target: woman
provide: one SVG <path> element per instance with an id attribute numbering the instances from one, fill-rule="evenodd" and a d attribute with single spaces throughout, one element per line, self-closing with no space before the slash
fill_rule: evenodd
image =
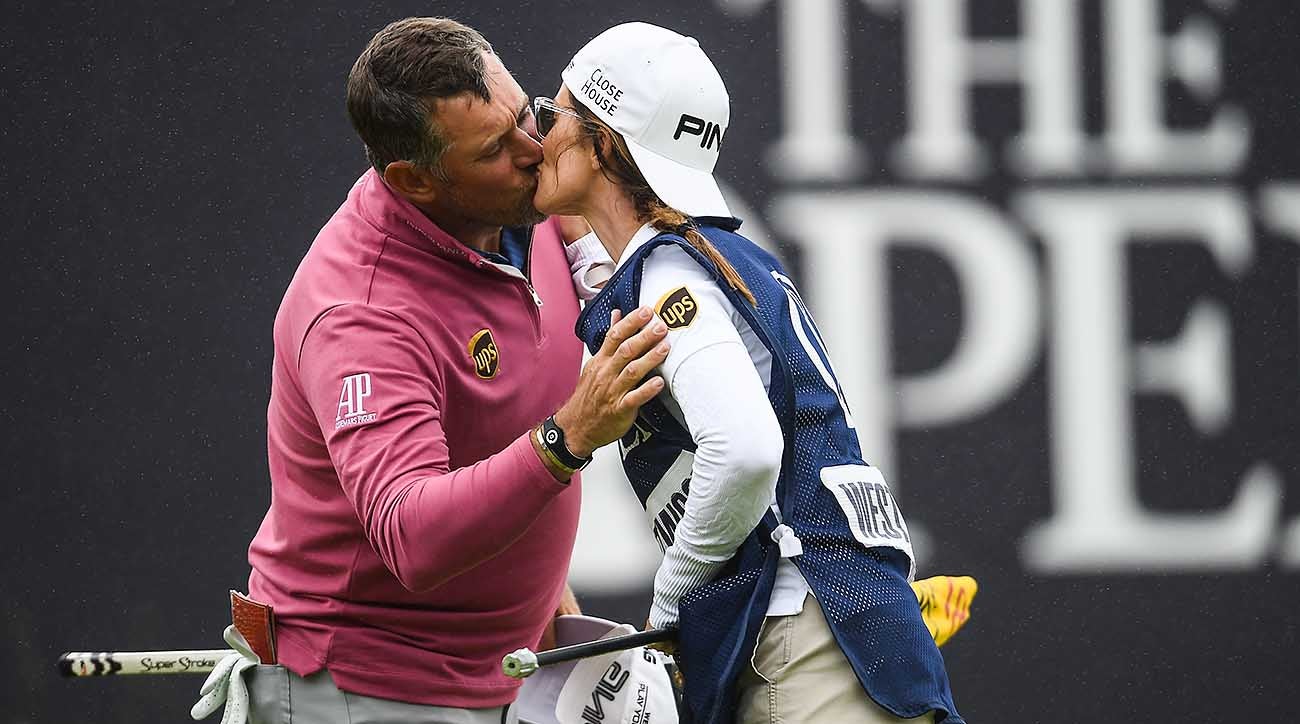
<path id="1" fill-rule="evenodd" d="M 645 507 L 665 556 L 656 576 L 649 624 L 680 627 L 677 657 L 685 675 L 685 698 L 693 721 L 959 722 L 941 658 L 909 587 L 913 563 L 908 530 L 881 475 L 863 461 L 853 422 L 815 325 L 791 281 L 775 259 L 741 236 L 711 174 L 729 121 L 729 102 L 722 79 L 694 40 L 645 23 L 629 23 L 601 33 L 572 58 L 557 97 L 533 103 L 544 151 L 535 203 L 543 213 L 583 215 L 618 266 L 578 321 L 578 334 L 595 350 L 614 319 L 644 304 L 651 305 L 669 330 L 671 349 L 657 370 L 667 384 L 664 393 L 641 409 L 636 425 L 621 442 L 625 470 Z M 538 428 L 564 456 L 562 432 L 549 421 Z"/>

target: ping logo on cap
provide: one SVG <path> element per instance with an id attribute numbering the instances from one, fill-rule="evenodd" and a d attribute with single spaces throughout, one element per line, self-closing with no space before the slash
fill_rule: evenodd
<path id="1" fill-rule="evenodd" d="M 483 379 L 491 379 L 497 374 L 499 367 L 499 352 L 497 346 L 490 330 L 484 329 L 476 333 L 470 340 L 468 344 L 468 351 L 474 363 L 476 375 Z"/>
<path id="2" fill-rule="evenodd" d="M 722 125 L 687 114 L 681 114 L 673 136 L 673 140 L 679 140 L 683 133 L 700 137 L 699 147 L 709 149 L 716 143 L 720 149 L 723 130 Z"/>
<path id="3" fill-rule="evenodd" d="M 669 329 L 677 329 L 689 326 L 697 316 L 698 310 L 698 305 L 686 287 L 682 286 L 664 296 L 656 305 L 656 313 L 662 318 Z"/>

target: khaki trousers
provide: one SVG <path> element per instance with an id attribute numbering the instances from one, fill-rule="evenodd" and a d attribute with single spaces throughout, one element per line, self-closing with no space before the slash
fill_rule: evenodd
<path id="1" fill-rule="evenodd" d="M 802 612 L 792 616 L 770 617 L 765 620 L 751 666 L 745 669 L 738 682 L 737 724 L 801 724 L 805 723 L 834 724 L 897 724 L 901 722 L 934 722 L 934 713 L 911 719 L 898 718 L 875 703 L 865 691 L 838 645 L 815 598 L 808 596 Z"/>

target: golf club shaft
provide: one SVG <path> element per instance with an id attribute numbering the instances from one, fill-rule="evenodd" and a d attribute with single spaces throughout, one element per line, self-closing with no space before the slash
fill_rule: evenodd
<path id="1" fill-rule="evenodd" d="M 129 652 L 68 652 L 61 655 L 58 660 L 60 674 L 65 677 L 84 677 L 93 676 L 126 675 L 198 674 L 212 671 L 221 659 L 236 651 L 228 649 L 208 649 Z"/>
<path id="2" fill-rule="evenodd" d="M 678 632 L 675 627 L 665 629 L 652 629 L 622 636 L 571 645 L 537 653 L 538 667 L 629 649 L 649 644 L 669 641 L 676 638 Z"/>
<path id="3" fill-rule="evenodd" d="M 650 630 L 562 647 L 535 653 L 528 649 L 521 649 L 504 657 L 502 663 L 503 673 L 514 678 L 525 678 L 541 667 L 633 648 L 650 644 L 674 640 L 679 631 L 675 628 L 649 629 Z"/>

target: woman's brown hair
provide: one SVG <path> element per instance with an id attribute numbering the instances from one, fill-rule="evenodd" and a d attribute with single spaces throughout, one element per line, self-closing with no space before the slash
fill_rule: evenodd
<path id="1" fill-rule="evenodd" d="M 681 236 L 711 261 L 731 287 L 746 299 L 752 306 L 756 306 L 756 300 L 741 276 L 730 263 L 698 230 L 689 216 L 665 203 L 653 190 L 636 165 L 626 144 L 620 135 L 612 130 L 581 104 L 576 104 L 574 109 L 582 118 L 583 136 L 592 146 L 603 173 L 629 193 L 639 221 Z"/>

